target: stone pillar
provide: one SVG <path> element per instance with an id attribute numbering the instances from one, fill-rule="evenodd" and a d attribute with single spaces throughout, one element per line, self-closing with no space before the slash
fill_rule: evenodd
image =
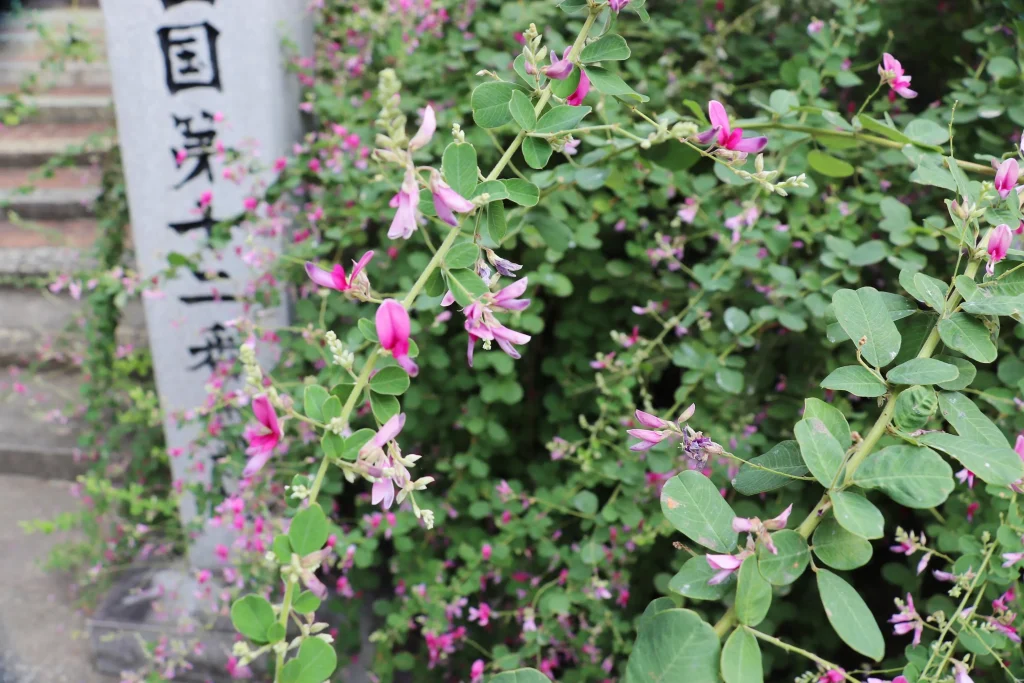
<path id="1" fill-rule="evenodd" d="M 311 44 L 311 23 L 306 0 L 102 0 L 117 119 L 138 268 L 146 280 L 167 268 L 169 254 L 191 255 L 217 222 L 240 213 L 254 177 L 240 185 L 225 179 L 217 147 L 245 149 L 255 142 L 264 165 L 287 153 L 301 135 L 297 78 L 285 72 L 281 40 L 285 37 L 302 47 Z M 243 314 L 240 297 L 252 273 L 231 247 L 219 259 L 207 258 L 195 272 L 183 266 L 175 279 L 161 284 L 162 297 L 145 299 L 146 318 L 168 449 L 185 449 L 196 435 L 195 427 L 181 426 L 175 416 L 203 404 L 204 386 L 215 363 L 236 354 L 240 339 L 227 323 Z M 171 459 L 175 479 L 210 484 L 213 453 L 196 453 Z M 209 528 L 189 548 L 192 567 L 215 565 L 212 548 L 221 539 Z M 201 515 L 192 496 L 182 499 L 181 514 L 186 523 Z M 264 312 L 271 326 L 286 323 L 285 309 Z"/>

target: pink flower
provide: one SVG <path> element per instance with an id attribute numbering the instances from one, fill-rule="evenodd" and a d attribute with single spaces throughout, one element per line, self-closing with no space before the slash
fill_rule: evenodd
<path id="1" fill-rule="evenodd" d="M 708 585 L 717 585 L 727 580 L 741 566 L 744 559 L 752 554 L 749 550 L 745 550 L 736 555 L 714 555 L 710 554 L 706 555 L 706 560 L 711 568 L 717 570 L 716 574 L 708 581 Z"/>
<path id="2" fill-rule="evenodd" d="M 810 35 L 816 34 L 820 32 L 824 29 L 825 25 L 824 21 L 816 19 L 810 22 L 807 27 L 807 33 Z"/>
<path id="3" fill-rule="evenodd" d="M 967 667 L 961 661 L 953 660 L 954 672 L 954 683 L 973 683 L 973 679 L 968 674 Z"/>
<path id="4" fill-rule="evenodd" d="M 314 283 L 322 287 L 343 292 L 351 289 L 356 279 L 374 255 L 374 251 L 367 251 L 358 262 L 354 262 L 351 276 L 347 275 L 343 265 L 335 264 L 330 271 L 322 269 L 311 262 L 306 262 L 305 267 L 307 274 Z"/>
<path id="5" fill-rule="evenodd" d="M 546 66 L 541 68 L 541 72 L 550 79 L 557 80 L 564 80 L 570 75 L 573 69 L 573 64 L 569 59 L 569 55 L 571 51 L 571 46 L 565 48 L 560 59 L 556 56 L 555 50 L 551 50 L 551 66 Z"/>
<path id="6" fill-rule="evenodd" d="M 401 490 L 410 479 L 409 473 L 405 466 L 384 452 L 384 448 L 398 436 L 404 426 L 406 417 L 404 413 L 399 413 L 388 420 L 377 432 L 373 438 L 360 449 L 359 460 L 366 468 L 368 473 L 375 478 L 371 493 L 371 504 L 382 504 L 384 509 L 389 509 L 395 500 L 395 483 Z"/>
<path id="7" fill-rule="evenodd" d="M 376 314 L 376 331 L 382 347 L 391 352 L 397 362 L 410 376 L 415 377 L 418 373 L 418 366 L 408 357 L 409 349 L 410 320 L 407 312 L 400 302 L 393 299 L 386 299 L 379 307 Z"/>
<path id="8" fill-rule="evenodd" d="M 390 206 L 397 209 L 388 232 L 389 239 L 408 239 L 418 227 L 419 213 L 419 185 L 414 170 L 410 167 L 407 171 L 399 192 L 390 200 Z"/>
<path id="9" fill-rule="evenodd" d="M 772 541 L 769 531 L 780 530 L 785 528 L 792 510 L 792 504 L 775 518 L 763 522 L 758 518 L 743 518 L 737 517 L 732 520 L 732 529 L 738 533 L 748 532 L 762 541 L 767 549 L 774 554 L 778 554 L 778 550 Z"/>
<path id="10" fill-rule="evenodd" d="M 439 218 L 452 226 L 456 226 L 458 222 L 453 212 L 464 213 L 471 211 L 475 208 L 474 204 L 457 193 L 444 181 L 436 170 L 431 170 L 430 187 L 433 197 L 434 206 Z"/>
<path id="11" fill-rule="evenodd" d="M 635 412 L 635 416 L 638 422 L 646 427 L 654 429 L 661 429 L 669 426 L 672 423 L 645 412 L 638 409 Z"/>
<path id="12" fill-rule="evenodd" d="M 989 275 L 993 274 L 995 265 L 1006 257 L 1009 248 L 1012 240 L 1012 234 L 1007 224 L 1000 224 L 990 232 L 987 250 L 989 257 L 989 261 L 986 267 L 986 271 Z"/>
<path id="13" fill-rule="evenodd" d="M 906 75 L 899 61 L 894 58 L 890 53 L 884 53 L 882 64 L 878 66 L 878 72 L 883 82 L 889 84 L 892 90 L 903 97 L 909 99 L 916 98 L 917 92 L 909 88 L 912 77 Z"/>
<path id="14" fill-rule="evenodd" d="M 269 459 L 282 437 L 283 433 L 278 417 L 268 397 L 262 394 L 255 397 L 252 401 L 252 407 L 259 426 L 246 428 L 244 436 L 249 445 L 246 452 L 250 457 L 243 472 L 243 477 L 250 477 L 259 472 Z"/>
<path id="15" fill-rule="evenodd" d="M 528 278 L 524 278 L 507 286 L 496 293 L 488 293 L 468 306 L 464 311 L 466 318 L 465 328 L 469 335 L 467 355 L 468 364 L 472 368 L 475 345 L 478 340 L 495 341 L 504 352 L 515 360 L 521 357 L 514 345 L 524 345 L 530 341 L 530 336 L 507 328 L 494 317 L 495 310 L 508 311 L 522 311 L 530 305 L 530 299 L 518 299 L 525 291 L 528 283 Z"/>
<path id="16" fill-rule="evenodd" d="M 922 620 L 916 611 L 911 595 L 908 592 L 905 604 L 897 598 L 896 603 L 900 610 L 897 614 L 890 618 L 889 623 L 894 624 L 894 633 L 897 635 L 904 635 L 908 633 L 913 632 L 912 646 L 916 647 L 920 642 L 923 631 L 924 625 Z"/>
<path id="17" fill-rule="evenodd" d="M 866 679 L 866 683 L 889 683 L 889 682 L 876 678 L 870 677 Z M 908 683 L 907 679 L 901 675 L 892 680 L 891 683 Z"/>
<path id="18" fill-rule="evenodd" d="M 1002 162 L 998 167 L 994 182 L 995 189 L 997 190 L 1001 198 L 1004 199 L 1012 192 L 1018 180 L 1020 171 L 1018 163 L 1015 158 L 1011 158 Z"/>
<path id="19" fill-rule="evenodd" d="M 956 473 L 955 478 L 961 483 L 966 483 L 969 489 L 973 489 L 975 477 L 976 474 L 965 468 Z"/>
<path id="20" fill-rule="evenodd" d="M 228 659 L 226 666 L 226 669 L 232 679 L 253 679 L 253 672 L 248 666 L 240 665 L 238 659 L 233 656 Z"/>
<path id="21" fill-rule="evenodd" d="M 491 614 L 491 609 L 486 602 L 480 604 L 478 608 L 470 607 L 469 610 L 469 622 L 477 622 L 480 626 L 484 627 L 488 625 Z"/>
<path id="22" fill-rule="evenodd" d="M 818 680 L 818 683 L 843 683 L 845 680 L 845 672 L 841 669 L 830 669 L 823 674 Z"/>
<path id="23" fill-rule="evenodd" d="M 410 141 L 408 147 L 410 151 L 414 151 L 427 145 L 432 138 L 436 130 L 436 116 L 432 107 L 428 104 L 424 109 L 423 114 L 423 119 L 420 127 L 417 132 Z"/>
<path id="24" fill-rule="evenodd" d="M 724 149 L 744 153 L 759 153 L 764 149 L 768 141 L 766 137 L 742 138 L 742 129 L 731 129 L 728 117 L 724 107 L 720 102 L 713 100 L 708 104 L 709 117 L 713 128 L 699 135 L 697 140 L 704 144 L 711 141 L 717 134 L 717 144 Z"/>
<path id="25" fill-rule="evenodd" d="M 485 543 L 481 549 L 481 557 L 484 562 L 489 561 L 492 555 L 492 548 L 490 544 Z"/>
<path id="26" fill-rule="evenodd" d="M 1013 553 L 1003 553 L 1002 556 L 1004 560 L 1002 567 L 1006 568 L 1010 567 L 1024 559 L 1024 552 L 1015 552 Z"/>
<path id="27" fill-rule="evenodd" d="M 485 662 L 481 659 L 477 659 L 472 664 L 470 673 L 471 677 L 471 683 L 482 683 L 485 670 Z"/>
<path id="28" fill-rule="evenodd" d="M 567 105 L 574 106 L 580 106 L 590 90 L 591 84 L 585 70 L 580 69 L 580 80 L 577 89 L 565 100 Z"/>
<path id="29" fill-rule="evenodd" d="M 622 8 L 629 4 L 630 0 L 609 0 L 609 8 L 616 13 L 619 13 Z"/>

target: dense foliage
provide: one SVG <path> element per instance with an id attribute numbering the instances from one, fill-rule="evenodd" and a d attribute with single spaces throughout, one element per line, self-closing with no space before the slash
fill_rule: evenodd
<path id="1" fill-rule="evenodd" d="M 848 680 L 966 681 L 1024 677 L 1015 612 L 1024 527 L 1016 497 L 1024 468 L 1014 448 L 1024 364 L 1016 348 L 1024 289 L 1013 242 L 1022 218 L 1015 186 L 1024 114 L 1016 8 L 988 3 L 760 2 L 397 0 L 361 3 L 319 2 L 317 55 L 295 61 L 313 131 L 268 188 L 255 188 L 241 226 L 289 238 L 286 254 L 246 253 L 268 284 L 285 280 L 295 298 L 293 326 L 275 331 L 244 320 L 243 390 L 218 377 L 204 412 L 208 437 L 228 445 L 218 471 L 233 495 L 207 494 L 223 521 L 242 532 L 234 548 L 224 548 L 225 578 L 255 591 L 235 603 L 231 614 L 243 636 L 232 671 L 270 659 L 280 681 L 320 682 L 336 668 L 330 640 L 343 655 L 360 647 L 357 628 L 331 630 L 311 616 L 337 612 L 350 623 L 374 616 L 372 672 L 383 681 L 411 671 L 415 680 L 681 681 Z M 280 350 L 277 366 L 258 368 L 252 351 L 267 345 Z M 228 157 L 242 183 L 250 160 Z M 303 637 L 285 640 L 292 611 Z"/>

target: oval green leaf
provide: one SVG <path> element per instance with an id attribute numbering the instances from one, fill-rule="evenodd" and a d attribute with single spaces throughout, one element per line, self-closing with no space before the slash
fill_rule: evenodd
<path id="1" fill-rule="evenodd" d="M 824 563 L 833 568 L 841 570 L 848 570 L 860 567 L 868 563 L 872 557 L 873 549 L 870 542 L 849 532 L 840 526 L 834 518 L 830 517 L 824 520 L 815 531 L 813 538 L 813 549 L 816 556 Z"/>
<path id="2" fill-rule="evenodd" d="M 536 126 L 537 122 L 537 118 L 533 104 L 527 96 L 522 92 L 518 90 L 514 92 L 510 101 L 510 111 L 514 119 L 524 131 L 532 131 Z"/>
<path id="3" fill-rule="evenodd" d="M 876 367 L 884 367 L 893 361 L 899 353 L 901 342 L 900 335 L 891 318 L 884 300 L 876 289 L 869 287 L 863 287 L 857 290 L 839 289 L 833 296 L 834 309 L 839 323 L 856 346 L 862 338 L 867 338 L 862 350 L 863 358 Z"/>
<path id="4" fill-rule="evenodd" d="M 478 178 L 477 155 L 475 148 L 469 143 L 451 143 L 445 149 L 442 159 L 442 167 L 444 178 L 448 185 L 463 198 L 471 197 L 476 187 Z"/>
<path id="5" fill-rule="evenodd" d="M 496 128 L 508 123 L 513 119 L 509 106 L 513 93 L 517 89 L 513 84 L 504 82 L 486 82 L 476 87 L 473 91 L 471 97 L 471 106 L 475 123 L 484 128 Z"/>
<path id="6" fill-rule="evenodd" d="M 732 484 L 737 491 L 745 495 L 754 495 L 778 489 L 794 481 L 794 477 L 803 477 L 809 473 L 801 454 L 798 442 L 791 440 L 781 442 L 766 453 L 751 459 L 741 467 Z"/>
<path id="7" fill-rule="evenodd" d="M 962 353 L 973 360 L 983 363 L 993 362 L 997 357 L 997 349 L 986 326 L 979 320 L 965 313 L 954 313 L 953 315 L 940 321 L 938 325 L 938 329 L 941 340 L 948 346 Z"/>
<path id="8" fill-rule="evenodd" d="M 884 640 L 881 632 L 870 611 L 855 589 L 837 575 L 825 569 L 819 569 L 816 575 L 819 592 L 826 615 L 833 628 L 843 641 L 857 652 L 879 662 L 884 656 Z"/>
<path id="9" fill-rule="evenodd" d="M 854 483 L 864 488 L 880 489 L 896 502 L 910 508 L 925 509 L 938 506 L 944 502 L 955 487 L 952 469 L 946 461 L 931 449 L 902 445 L 895 445 L 880 450 L 870 455 L 854 473 Z"/>
<path id="10" fill-rule="evenodd" d="M 231 608 L 231 618 L 235 629 L 255 643 L 265 643 L 268 629 L 275 621 L 275 615 L 269 602 L 265 598 L 255 595 L 247 595 L 234 602 Z"/>
<path id="11" fill-rule="evenodd" d="M 534 132 L 549 135 L 576 128 L 585 116 L 590 113 L 591 108 L 587 106 L 579 106 L 559 105 L 550 109 L 541 116 Z"/>
<path id="12" fill-rule="evenodd" d="M 309 637 L 302 641 L 296 657 L 286 663 L 282 670 L 281 675 L 283 683 L 323 683 L 329 680 L 337 667 L 337 655 L 333 646 L 316 637 Z"/>
<path id="13" fill-rule="evenodd" d="M 841 410 L 817 398 L 806 398 L 804 404 L 803 419 L 817 418 L 822 422 L 844 450 L 849 448 L 852 444 L 852 434 L 847 420 Z"/>
<path id="14" fill-rule="evenodd" d="M 772 598 L 772 591 L 771 584 L 763 577 L 758 568 L 758 559 L 754 556 L 749 556 L 743 561 L 738 572 L 736 597 L 734 605 L 739 622 L 745 625 L 753 627 L 763 621 L 770 607 Z"/>
<path id="15" fill-rule="evenodd" d="M 383 368 L 373 376 L 369 384 L 371 390 L 380 394 L 395 396 L 401 395 L 410 387 L 410 379 L 408 374 L 401 368 L 392 366 Z"/>
<path id="16" fill-rule="evenodd" d="M 960 373 L 957 367 L 932 358 L 915 358 L 890 369 L 885 377 L 888 381 L 895 384 L 910 385 L 916 385 L 937 384 L 941 382 L 948 382 L 956 380 Z"/>
<path id="17" fill-rule="evenodd" d="M 681 609 L 670 609 L 658 613 L 649 619 L 644 628 L 639 633 L 628 661 L 626 673 L 628 680 L 647 683 L 718 683 L 719 639 L 713 628 L 692 611 Z"/>
<path id="18" fill-rule="evenodd" d="M 821 383 L 822 388 L 847 392 L 860 397 L 872 398 L 884 395 L 888 389 L 885 383 L 867 369 L 859 365 L 852 365 L 838 368 L 828 375 Z"/>
<path id="19" fill-rule="evenodd" d="M 699 472 L 688 470 L 668 481 L 662 489 L 661 498 L 662 511 L 675 528 L 693 541 L 718 553 L 730 553 L 737 545 L 738 533 L 731 527 L 735 514 L 711 480 Z"/>
<path id="20" fill-rule="evenodd" d="M 987 483 L 1002 486 L 1008 486 L 1024 477 L 1024 464 L 1013 449 L 989 444 L 964 436 L 956 436 L 943 432 L 930 432 L 919 437 L 920 442 L 945 453 L 957 460 L 965 467 Z"/>
<path id="21" fill-rule="evenodd" d="M 305 556 L 321 549 L 326 542 L 329 534 L 329 527 L 324 513 L 319 504 L 314 504 L 299 512 L 293 519 L 289 527 L 288 536 L 293 551 L 300 556 Z"/>
<path id="22" fill-rule="evenodd" d="M 621 36 L 614 34 L 606 34 L 599 39 L 587 45 L 580 54 L 580 58 L 583 63 L 591 63 L 603 61 L 619 61 L 628 59 L 630 55 L 630 50 L 625 40 Z"/>
<path id="23" fill-rule="evenodd" d="M 816 418 L 802 420 L 796 424 L 794 430 L 805 465 L 814 477 L 826 488 L 832 487 L 843 461 L 844 455 L 844 450 L 822 421 Z"/>
<path id="24" fill-rule="evenodd" d="M 806 540 L 796 532 L 791 530 L 781 530 L 771 534 L 772 541 L 777 550 L 777 554 L 773 554 L 764 543 L 759 543 L 757 549 L 758 564 L 761 575 L 771 584 L 777 586 L 789 585 L 798 579 L 806 569 L 810 560 L 810 552 Z"/>
<path id="25" fill-rule="evenodd" d="M 843 528 L 858 536 L 868 539 L 881 538 L 884 534 L 884 519 L 880 511 L 866 498 L 859 494 L 848 491 L 832 491 L 830 494 L 835 518 Z"/>
<path id="26" fill-rule="evenodd" d="M 524 668 L 511 671 L 504 672 L 494 676 L 489 679 L 489 683 L 550 683 L 550 679 L 546 676 L 537 670 L 532 668 Z"/>
<path id="27" fill-rule="evenodd" d="M 807 156 L 807 161 L 811 168 L 825 176 L 836 178 L 843 178 L 848 177 L 854 174 L 855 170 L 852 165 L 845 161 L 824 153 L 817 150 L 811 150 Z"/>
<path id="28" fill-rule="evenodd" d="M 690 599 L 703 600 L 720 600 L 731 590 L 735 582 L 735 572 L 719 584 L 713 585 L 708 583 L 718 571 L 709 565 L 705 556 L 699 555 L 688 559 L 684 565 L 669 582 L 668 589 Z"/>
<path id="29" fill-rule="evenodd" d="M 969 397 L 957 392 L 940 392 L 938 398 L 940 411 L 944 419 L 955 428 L 958 435 L 998 447 L 1009 448 L 1010 443 L 1002 432 L 977 406 Z"/>
<path id="30" fill-rule="evenodd" d="M 726 683 L 764 683 L 763 666 L 759 645 L 756 638 L 743 628 L 737 628 L 730 636 L 722 649 L 720 665 L 722 677 Z"/>

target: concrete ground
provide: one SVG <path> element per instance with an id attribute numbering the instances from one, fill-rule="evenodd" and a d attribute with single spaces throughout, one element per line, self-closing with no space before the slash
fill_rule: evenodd
<path id="1" fill-rule="evenodd" d="M 73 511 L 78 503 L 68 492 L 69 482 L 49 481 L 13 475 L 2 475 L 0 479 L 0 683 L 110 683 L 117 680 L 95 674 L 90 664 L 84 617 L 76 611 L 71 601 L 69 586 L 61 577 L 43 572 L 40 566 L 51 548 L 68 539 L 68 534 L 26 535 L 19 526 L 20 521 L 50 517 L 63 512 Z"/>

